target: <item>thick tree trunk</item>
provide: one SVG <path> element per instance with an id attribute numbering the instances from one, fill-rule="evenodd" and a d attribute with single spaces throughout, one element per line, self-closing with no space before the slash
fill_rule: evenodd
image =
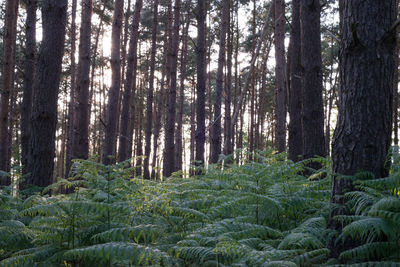
<path id="1" fill-rule="evenodd" d="M 3 47 L 2 86 L 0 102 L 0 170 L 8 172 L 10 159 L 8 158 L 9 142 L 9 135 L 11 134 L 9 131 L 9 120 L 10 98 L 13 92 L 14 84 L 15 53 L 16 45 L 16 33 L 17 19 L 19 0 L 7 0 L 6 6 L 5 25 L 3 36 Z M 10 180 L 8 177 L 6 180 L 2 179 L 0 180 L 0 184 L 10 184 Z"/>
<path id="2" fill-rule="evenodd" d="M 276 137 L 275 142 L 275 146 L 278 152 L 284 152 L 286 148 L 286 86 L 285 71 L 286 67 L 284 39 L 285 39 L 285 0 L 275 0 L 275 54 L 276 64 L 275 71 L 276 75 L 275 82 L 275 117 L 276 121 L 275 134 Z"/>
<path id="3" fill-rule="evenodd" d="M 150 179 L 149 162 L 150 158 L 151 146 L 151 141 L 153 122 L 153 100 L 155 64 L 156 56 L 157 43 L 158 7 L 158 0 L 153 0 L 153 14 L 152 37 L 152 43 L 151 52 L 150 67 L 149 84 L 147 100 L 146 121 L 145 144 L 145 155 L 143 167 L 144 169 L 144 173 L 143 177 L 146 179 Z"/>
<path id="4" fill-rule="evenodd" d="M 76 110 L 74 113 L 73 125 L 72 148 L 72 152 L 73 158 L 84 159 L 88 159 L 89 149 L 89 131 L 88 133 L 89 125 L 89 86 L 90 60 L 91 32 L 92 0 L 85 0 L 80 4 L 82 5 L 80 34 L 79 51 L 79 61 L 77 69 L 76 98 L 77 102 L 75 106 Z"/>
<path id="5" fill-rule="evenodd" d="M 394 36 L 395 32 L 390 30 L 396 18 L 396 11 L 395 0 L 385 1 L 378 1 L 368 0 L 361 3 L 357 1 L 344 1 L 342 28 L 342 44 L 340 54 L 340 75 L 341 85 L 338 122 L 334 135 L 332 149 L 333 171 L 337 176 L 333 176 L 333 185 L 331 199 L 333 203 L 344 203 L 343 194 L 353 188 L 350 179 L 340 179 L 339 175 L 353 175 L 360 171 L 370 171 L 378 178 L 388 176 L 388 154 L 391 142 L 392 109 L 394 61 L 395 40 Z M 330 227 L 340 231 L 342 224 L 331 218 L 336 215 L 344 212 L 341 210 L 332 210 L 329 222 Z M 332 249 L 333 254 L 337 256 L 341 249 L 336 243 Z"/>
<path id="6" fill-rule="evenodd" d="M 302 118 L 303 128 L 303 150 L 304 158 L 311 158 L 317 156 L 326 156 L 325 148 L 324 127 L 324 114 L 322 94 L 322 68 L 321 45 L 320 16 L 321 9 L 319 1 L 305 0 L 301 2 L 301 59 L 303 70 L 303 81 L 302 85 L 303 91 L 303 114 Z M 320 164 L 311 164 L 310 167 L 318 168 Z"/>
<path id="7" fill-rule="evenodd" d="M 136 82 L 137 60 L 137 52 L 139 33 L 140 16 L 143 2 L 142 0 L 136 0 L 135 9 L 132 22 L 129 44 L 127 69 L 124 87 L 124 93 L 122 101 L 121 121 L 119 142 L 118 161 L 121 162 L 132 157 L 133 135 L 133 130 L 134 128 L 133 121 L 135 109 L 132 104 L 136 91 Z"/>
<path id="8" fill-rule="evenodd" d="M 211 140 L 210 163 L 217 163 L 221 152 L 221 112 L 222 96 L 224 76 L 225 55 L 226 47 L 226 35 L 228 30 L 229 22 L 229 0 L 224 0 L 222 4 L 221 25 L 219 36 L 219 48 L 218 65 L 216 83 L 216 93 L 214 103 L 214 115 L 213 120 L 211 124 Z"/>
<path id="9" fill-rule="evenodd" d="M 206 1 L 202 0 L 198 0 L 197 19 L 197 48 L 196 52 L 197 70 L 197 87 L 196 92 L 197 96 L 196 101 L 196 128 L 195 137 L 196 142 L 195 158 L 196 162 L 200 165 L 204 164 L 205 140 L 205 102 L 206 94 L 205 96 L 206 88 L 206 49 L 205 45 L 206 41 L 206 29 L 205 24 L 207 11 L 206 8 Z"/>
<path id="10" fill-rule="evenodd" d="M 300 16 L 300 0 L 292 0 L 292 17 L 290 42 L 289 46 L 290 68 L 289 104 L 289 114 L 290 118 L 288 144 L 288 158 L 293 161 L 296 162 L 301 159 L 303 152 L 303 139 L 302 118 L 301 114 L 302 108 L 302 83 L 301 79 L 302 77 L 301 54 L 301 39 Z"/>
<path id="11" fill-rule="evenodd" d="M 173 36 L 171 40 L 169 49 L 168 53 L 169 61 L 168 63 L 170 67 L 169 69 L 170 73 L 169 90 L 167 103 L 167 107 L 165 129 L 165 146 L 164 157 L 163 174 L 165 177 L 169 177 L 175 169 L 175 159 L 174 155 L 175 153 L 174 134 L 175 130 L 176 102 L 176 95 L 177 73 L 177 62 L 179 39 L 180 13 L 181 0 L 175 0 L 174 13 Z"/>
<path id="12" fill-rule="evenodd" d="M 175 137 L 176 152 L 175 155 L 175 171 L 182 170 L 183 163 L 182 156 L 183 158 L 184 149 L 182 143 L 183 137 L 182 139 L 183 131 L 183 111 L 184 107 L 185 87 L 185 83 L 187 64 L 187 58 L 188 36 L 188 32 L 190 24 L 191 0 L 188 0 L 187 4 L 187 15 L 185 25 L 182 32 L 182 43 L 181 58 L 180 81 L 180 87 L 178 103 L 177 122 L 177 127 Z"/>
<path id="13" fill-rule="evenodd" d="M 35 66 L 36 44 L 36 22 L 37 0 L 27 0 L 26 31 L 25 59 L 24 70 L 24 81 L 23 98 L 21 106 L 21 119 L 20 123 L 21 133 L 21 155 L 22 171 L 23 175 L 27 174 L 28 166 L 30 159 L 30 138 L 31 134 L 30 127 L 30 121 L 32 109 L 33 87 Z"/>
<path id="14" fill-rule="evenodd" d="M 73 157 L 72 152 L 72 147 L 74 116 L 76 101 L 76 96 L 75 92 L 76 84 L 76 62 L 75 58 L 76 46 L 76 20 L 77 4 L 77 0 L 72 0 L 71 21 L 70 33 L 71 37 L 70 41 L 71 43 L 70 57 L 71 61 L 70 67 L 71 69 L 71 78 L 70 95 L 70 99 L 68 105 L 67 133 L 66 152 L 66 161 L 65 174 L 64 176 L 68 177 L 70 173 L 70 169 L 72 165 L 72 161 Z"/>
<path id="15" fill-rule="evenodd" d="M 114 6 L 114 11 L 112 27 L 111 46 L 111 71 L 112 69 L 111 86 L 109 91 L 108 104 L 106 118 L 106 125 L 105 134 L 102 157 L 103 164 L 110 164 L 114 162 L 110 157 L 115 157 L 117 136 L 118 114 L 118 102 L 121 84 L 121 62 L 120 53 L 123 12 L 124 0 L 116 0 Z"/>
<path id="16" fill-rule="evenodd" d="M 36 67 L 34 89 L 32 117 L 31 121 L 32 137 L 32 162 L 30 171 L 31 173 L 27 183 L 38 186 L 46 186 L 52 183 L 55 151 L 55 134 L 57 122 L 57 103 L 61 72 L 62 62 L 64 51 L 65 32 L 66 28 L 67 0 L 42 0 L 42 6 L 43 36 Z"/>

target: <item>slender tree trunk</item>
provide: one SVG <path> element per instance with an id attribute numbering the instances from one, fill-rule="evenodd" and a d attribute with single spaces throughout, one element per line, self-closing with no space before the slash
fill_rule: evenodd
<path id="1" fill-rule="evenodd" d="M 124 0 L 115 0 L 111 41 L 111 71 L 112 69 L 111 86 L 109 91 L 108 104 L 106 118 L 105 142 L 103 147 L 102 160 L 103 164 L 110 164 L 114 162 L 109 156 L 115 156 L 117 136 L 118 112 L 118 102 L 120 91 L 121 79 L 121 67 L 120 48 L 122 25 L 123 12 Z"/>
<path id="2" fill-rule="evenodd" d="M 3 45 L 2 88 L 0 102 L 0 170 L 8 172 L 10 171 L 8 167 L 10 160 L 8 157 L 9 143 L 9 135 L 11 134 L 9 131 L 9 118 L 10 98 L 13 92 L 14 84 L 15 53 L 16 47 L 16 35 L 17 19 L 19 0 L 7 0 L 6 6 L 5 25 L 3 36 Z M 0 185 L 8 185 L 12 181 L 8 178 L 0 179 Z"/>
<path id="3" fill-rule="evenodd" d="M 214 115 L 213 120 L 211 126 L 211 142 L 210 163 L 217 163 L 221 152 L 221 105 L 222 101 L 223 81 L 224 75 L 223 71 L 225 63 L 226 39 L 226 35 L 228 30 L 229 10 L 229 0 L 224 0 L 222 4 L 222 12 L 221 17 L 222 23 L 219 35 L 219 49 L 218 64 L 216 84 L 216 92 L 214 104 Z"/>
<path id="4" fill-rule="evenodd" d="M 194 75 L 193 77 L 193 82 L 192 80 L 193 88 L 191 94 L 191 100 L 190 111 L 191 109 L 190 118 L 190 161 L 189 176 L 190 176 L 194 175 L 193 168 L 193 164 L 195 160 L 195 134 L 196 126 L 195 115 L 196 109 L 195 111 L 196 101 L 195 97 L 196 89 L 196 81 Z"/>
<path id="5" fill-rule="evenodd" d="M 52 183 L 55 151 L 55 136 L 57 121 L 57 103 L 61 72 L 62 62 L 64 51 L 65 32 L 66 28 L 67 0 L 42 0 L 42 18 L 43 38 L 39 53 L 35 75 L 32 117 L 32 133 L 32 154 L 31 175 L 26 183 L 38 186 L 46 186 Z"/>
<path id="6" fill-rule="evenodd" d="M 119 142 L 118 161 L 121 162 L 126 160 L 132 157 L 133 135 L 133 131 L 134 127 L 133 122 L 135 109 L 132 103 L 135 97 L 136 89 L 137 55 L 137 51 L 139 35 L 139 27 L 141 10 L 143 1 L 141 0 L 136 0 L 135 9 L 132 22 L 129 44 L 127 70 L 122 103 L 121 122 Z"/>
<path id="7" fill-rule="evenodd" d="M 249 141 L 249 145 L 248 143 L 250 155 L 249 153 L 249 155 L 251 161 L 253 156 L 252 153 L 254 150 L 254 125 L 255 113 L 254 115 L 255 109 L 255 85 L 256 87 L 255 80 L 255 71 L 252 71 L 250 75 L 251 75 L 251 96 L 249 100 L 250 100 L 250 114 L 249 133 L 248 137 Z M 253 58 L 255 53 L 256 41 L 255 37 L 256 31 L 256 17 L 257 13 L 256 8 L 256 2 L 257 1 L 253 0 L 253 5 L 252 28 L 252 32 L 253 40 L 252 38 L 251 57 Z"/>
<path id="8" fill-rule="evenodd" d="M 22 171 L 23 175 L 27 174 L 28 166 L 30 159 L 30 121 L 32 109 L 32 103 L 33 89 L 35 65 L 36 45 L 36 22 L 37 0 L 27 0 L 26 31 L 25 59 L 24 70 L 24 81 L 23 98 L 21 106 L 21 119 L 20 123 L 21 133 L 21 153 Z"/>
<path id="9" fill-rule="evenodd" d="M 231 115 L 231 111 L 232 77 L 232 64 L 233 46 L 232 42 L 233 38 L 233 34 L 231 29 L 231 25 L 230 6 L 229 9 L 228 27 L 227 40 L 227 71 L 225 89 L 225 102 L 224 100 L 225 108 L 224 131 L 224 139 L 225 137 L 224 146 L 224 155 L 228 155 L 232 154 L 233 150 L 232 143 L 232 138 Z"/>
<path id="10" fill-rule="evenodd" d="M 360 171 L 368 171 L 372 173 L 378 178 L 387 176 L 389 168 L 388 154 L 391 142 L 392 111 L 393 97 L 393 77 L 395 66 L 394 54 L 395 48 L 395 32 L 391 28 L 396 18 L 396 10 L 395 1 L 378 1 L 368 0 L 361 3 L 357 1 L 344 1 L 343 17 L 342 24 L 342 35 L 340 57 L 340 75 L 341 83 L 338 123 L 334 134 L 332 150 L 333 172 L 338 175 L 333 177 L 331 202 L 338 204 L 343 204 L 345 200 L 343 194 L 353 189 L 351 180 L 338 177 L 340 175 L 353 175 Z M 343 214 L 346 210 L 336 209 L 332 211 L 328 225 L 340 232 L 343 224 L 333 219 L 334 215 Z M 332 243 L 332 256 L 337 256 L 343 248 L 352 247 L 352 241 L 342 246 L 342 242 Z"/>
<path id="11" fill-rule="evenodd" d="M 289 114 L 290 118 L 288 144 L 288 158 L 293 161 L 296 162 L 301 159 L 303 152 L 303 137 L 302 118 L 301 114 L 302 110 L 302 100 L 303 94 L 301 77 L 302 79 L 301 52 L 301 39 L 300 16 L 300 0 L 292 0 L 292 17 L 290 42 L 289 46 L 290 68 L 289 104 Z"/>
<path id="12" fill-rule="evenodd" d="M 174 15 L 173 36 L 171 40 L 168 55 L 169 58 L 170 72 L 169 91 L 168 96 L 166 117 L 165 130 L 165 146 L 164 159 L 163 174 L 165 177 L 169 177 L 175 169 L 175 156 L 174 158 L 175 150 L 174 138 L 175 126 L 175 122 L 176 110 L 175 111 L 176 102 L 177 61 L 179 40 L 180 12 L 181 0 L 175 0 Z"/>
<path id="13" fill-rule="evenodd" d="M 187 15 L 185 25 L 182 32 L 182 43 L 181 58 L 180 81 L 180 87 L 178 103 L 177 124 L 175 139 L 176 150 L 175 157 L 175 171 L 182 170 L 182 163 L 183 165 L 182 156 L 184 151 L 182 147 L 183 115 L 184 104 L 185 88 L 185 81 L 187 65 L 187 57 L 188 37 L 188 33 L 190 22 L 191 0 L 188 0 L 187 4 Z"/>
<path id="14" fill-rule="evenodd" d="M 398 27 L 396 33 L 396 39 L 395 60 L 394 78 L 393 81 L 393 119 L 394 141 L 394 145 L 396 145 L 397 146 L 399 142 L 399 138 L 398 133 L 399 123 L 398 119 L 399 117 L 398 113 L 399 99 L 398 85 L 399 79 L 399 69 L 398 71 L 399 63 L 400 39 L 398 35 L 399 35 L 400 32 Z M 397 0 L 396 6 L 398 9 L 398 3 L 399 1 Z"/>
<path id="15" fill-rule="evenodd" d="M 73 123 L 76 101 L 75 89 L 76 87 L 76 63 L 75 59 L 76 45 L 76 20 L 77 4 L 77 0 L 72 0 L 71 21 L 70 36 L 71 34 L 71 47 L 70 54 L 71 62 L 70 66 L 71 70 L 71 78 L 70 95 L 70 99 L 68 105 L 68 110 L 67 133 L 66 154 L 66 158 L 65 177 L 69 176 L 73 158 L 72 151 L 73 128 L 74 122 Z"/>
<path id="16" fill-rule="evenodd" d="M 196 131 L 195 135 L 196 145 L 196 154 L 195 158 L 196 162 L 200 165 L 204 164 L 205 140 L 205 102 L 206 94 L 205 96 L 206 88 L 206 49 L 205 45 L 206 41 L 206 29 L 205 24 L 207 11 L 206 8 L 206 1 L 202 0 L 198 0 L 197 21 L 197 49 L 196 53 L 197 67 L 197 87 L 196 92 L 197 96 L 196 101 Z"/>
<path id="17" fill-rule="evenodd" d="M 285 34 L 285 0 L 275 0 L 275 54 L 276 64 L 275 71 L 276 75 L 275 84 L 275 118 L 276 122 L 275 133 L 276 138 L 275 141 L 275 146 L 278 152 L 284 152 L 286 149 L 286 105 L 285 101 L 286 97 L 286 86 L 285 71 L 286 67 L 285 56 L 285 48 L 284 44 Z"/>
<path id="18" fill-rule="evenodd" d="M 324 114 L 322 94 L 322 68 L 321 45 L 320 16 L 321 9 L 319 1 L 306 0 L 301 2 L 301 59 L 303 70 L 303 81 L 302 85 L 303 91 L 303 114 L 302 118 L 303 128 L 303 150 L 304 158 L 311 158 L 317 156 L 326 156 L 325 148 L 324 127 Z M 319 168 L 320 164 L 311 164 L 312 167 Z"/>
<path id="19" fill-rule="evenodd" d="M 144 167 L 144 179 L 150 179 L 149 163 L 151 148 L 151 141 L 153 121 L 153 100 L 155 64 L 156 56 L 157 43 L 158 7 L 158 0 L 153 0 L 153 14 L 152 37 L 152 41 L 150 65 L 149 86 L 147 100 L 146 121 L 145 144 L 145 155 L 143 169 Z"/>
<path id="20" fill-rule="evenodd" d="M 73 158 L 84 159 L 88 159 L 89 149 L 89 134 L 88 130 L 89 126 L 89 88 L 90 58 L 91 32 L 92 0 L 84 0 L 80 3 L 82 4 L 79 50 L 79 61 L 77 69 L 76 96 L 77 97 L 76 110 L 74 113 L 72 143 L 72 152 Z"/>

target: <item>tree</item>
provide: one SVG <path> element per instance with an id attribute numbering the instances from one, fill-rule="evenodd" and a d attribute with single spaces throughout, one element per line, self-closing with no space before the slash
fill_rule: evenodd
<path id="1" fill-rule="evenodd" d="M 300 20 L 300 0 L 292 0 L 292 17 L 290 42 L 289 46 L 290 70 L 289 102 L 288 106 L 290 119 L 289 127 L 288 148 L 288 158 L 293 161 L 298 161 L 300 156 L 303 155 L 303 139 L 302 118 L 301 114 L 302 108 L 302 83 L 301 79 L 302 75 L 301 56 L 301 43 Z"/>
<path id="2" fill-rule="evenodd" d="M 103 164 L 109 164 L 114 161 L 109 157 L 115 156 L 117 136 L 118 115 L 119 99 L 121 80 L 121 59 L 120 55 L 121 37 L 123 13 L 124 0 L 116 0 L 114 4 L 114 10 L 112 27 L 111 46 L 111 71 L 112 69 L 111 86 L 109 92 L 106 119 L 106 126 L 102 158 Z"/>
<path id="3" fill-rule="evenodd" d="M 34 80 L 36 45 L 36 22 L 37 0 L 27 0 L 26 29 L 25 62 L 24 69 L 24 81 L 23 98 L 21 106 L 21 117 L 20 121 L 21 135 L 21 161 L 23 168 L 23 174 L 26 174 L 29 168 L 28 163 L 30 159 L 30 121 L 32 109 L 33 88 Z"/>
<path id="4" fill-rule="evenodd" d="M 361 171 L 369 171 L 378 178 L 388 176 L 388 154 L 391 142 L 392 108 L 395 40 L 394 36 L 395 30 L 392 26 L 396 18 L 396 12 L 395 1 L 379 1 L 368 0 L 361 3 L 357 1 L 343 1 L 343 14 L 351 14 L 351 16 L 342 16 L 342 33 L 340 59 L 340 96 L 338 121 L 333 138 L 332 155 L 334 174 L 331 202 L 338 204 L 344 204 L 343 194 L 353 188 L 350 179 L 340 178 L 340 175 L 353 175 Z M 329 222 L 330 227 L 340 230 L 343 225 L 339 222 L 334 220 L 333 216 L 344 213 L 344 210 L 332 210 Z M 339 244 L 333 247 L 333 254 L 338 254 Z"/>
<path id="5" fill-rule="evenodd" d="M 195 140 L 196 138 L 195 160 L 200 164 L 204 164 L 205 138 L 205 109 L 206 75 L 206 50 L 205 46 L 206 40 L 206 33 L 205 24 L 207 11 L 206 6 L 206 0 L 198 0 L 197 15 L 197 47 L 196 51 L 197 73 L 197 87 L 196 92 L 197 96 L 196 103 L 196 123 Z"/>
<path id="6" fill-rule="evenodd" d="M 47 186 L 53 182 L 53 173 L 55 150 L 55 134 L 57 122 L 57 104 L 59 87 L 61 72 L 62 59 L 64 51 L 64 46 L 66 26 L 67 0 L 42 0 L 42 21 L 43 37 L 37 61 L 35 75 L 32 116 L 31 121 L 31 134 L 32 164 L 29 164 L 30 168 L 30 175 L 26 183 L 38 186 Z"/>
<path id="7" fill-rule="evenodd" d="M 92 6 L 92 0 L 84 0 L 82 3 L 80 36 L 79 51 L 79 61 L 77 71 L 76 94 L 77 97 L 76 110 L 73 117 L 72 152 L 73 158 L 86 159 L 88 158 L 89 150 L 89 134 L 88 130 L 89 126 L 89 87 L 90 79 L 89 75 L 90 71 L 90 60 L 91 28 Z"/>
<path id="8" fill-rule="evenodd" d="M 153 13 L 152 36 L 152 41 L 150 65 L 149 86 L 147 100 L 146 120 L 145 147 L 144 170 L 144 176 L 145 180 L 150 178 L 149 166 L 149 162 L 151 147 L 151 140 L 153 121 L 153 109 L 154 85 L 155 61 L 156 55 L 157 43 L 158 7 L 158 0 L 153 0 Z M 155 163 L 153 162 L 153 168 Z"/>
<path id="9" fill-rule="evenodd" d="M 165 129 L 165 144 L 164 159 L 163 172 L 164 176 L 169 177 L 175 169 L 175 153 L 174 134 L 175 130 L 176 100 L 177 70 L 177 62 L 179 39 L 180 16 L 180 12 L 181 0 L 175 0 L 174 12 L 173 35 L 169 45 L 168 58 L 169 70 L 170 74 L 169 87 L 167 106 Z"/>
<path id="10" fill-rule="evenodd" d="M 218 65 L 216 83 L 216 88 L 214 104 L 214 114 L 212 123 L 211 128 L 211 137 L 210 135 L 211 142 L 210 163 L 217 163 L 221 152 L 221 111 L 222 97 L 224 74 L 223 70 L 225 63 L 226 39 L 229 23 L 229 10 L 230 0 L 224 0 L 222 4 L 221 24 L 219 36 L 219 46 Z"/>
<path id="11" fill-rule="evenodd" d="M 3 54 L 2 77 L 2 86 L 0 104 L 0 170 L 8 172 L 10 169 L 10 160 L 8 156 L 9 146 L 9 135 L 11 134 L 9 131 L 9 116 L 10 96 L 12 95 L 14 86 L 15 51 L 16 47 L 16 35 L 17 19 L 19 0 L 7 0 L 6 7 L 5 30 L 3 34 Z M 7 179 L 7 181 L 0 180 L 2 184 L 9 184 L 11 180 Z"/>
<path id="12" fill-rule="evenodd" d="M 138 44 L 140 16 L 142 7 L 142 0 L 136 0 L 135 9 L 131 26 L 128 54 L 128 60 L 126 76 L 124 87 L 124 92 L 122 102 L 121 121 L 119 142 L 118 161 L 121 162 L 132 157 L 133 135 L 133 131 L 134 125 L 133 125 L 135 109 L 130 100 L 135 97 L 136 89 L 136 82 L 137 60 L 137 48 Z"/>
<path id="13" fill-rule="evenodd" d="M 278 152 L 284 152 L 286 148 L 286 85 L 285 72 L 286 66 L 284 41 L 285 37 L 285 0 L 275 0 L 275 57 L 276 61 L 275 74 L 275 113 L 276 121 L 275 134 L 276 138 L 275 142 L 275 146 Z"/>
<path id="14" fill-rule="evenodd" d="M 305 0 L 301 2 L 301 14 L 300 18 L 301 22 L 301 60 L 303 71 L 302 79 L 303 97 L 302 126 L 303 124 L 303 150 L 304 158 L 311 158 L 317 156 L 326 156 L 325 148 L 324 127 L 324 114 L 322 94 L 322 68 L 321 45 L 320 15 L 321 9 L 319 1 Z M 312 164 L 311 166 L 318 168 L 319 164 Z"/>

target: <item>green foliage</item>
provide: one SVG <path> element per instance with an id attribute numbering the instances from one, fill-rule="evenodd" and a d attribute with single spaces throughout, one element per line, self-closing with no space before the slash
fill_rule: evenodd
<path id="1" fill-rule="evenodd" d="M 397 172 L 393 171 L 390 177 L 377 181 L 368 178 L 370 174 L 359 174 L 354 179 L 357 190 L 346 194 L 347 204 L 353 215 L 337 217 L 345 226 L 340 234 L 326 227 L 330 208 L 330 161 L 325 159 L 313 159 L 322 163 L 324 167 L 307 178 L 301 175 L 310 160 L 297 163 L 285 160 L 285 155 L 275 155 L 271 150 L 254 154 L 254 161 L 241 166 L 232 165 L 223 169 L 212 167 L 203 175 L 185 179 L 173 177 L 160 182 L 131 178 L 132 169 L 125 162 L 117 165 L 106 166 L 90 161 L 75 161 L 74 177 L 61 180 L 43 190 L 41 194 L 34 194 L 23 200 L 10 195 L 6 188 L 2 190 L 0 196 L 0 266 L 219 266 L 302 266 L 335 265 L 340 261 L 359 266 L 374 266 L 373 262 L 382 261 L 382 266 L 396 266 L 399 259 L 399 241 L 400 202 L 398 196 Z M 336 242 L 343 242 L 349 238 L 359 240 L 359 246 L 343 252 L 338 260 L 330 259 L 329 242 L 333 236 L 337 236 Z M 72 194 L 54 194 L 69 187 Z"/>

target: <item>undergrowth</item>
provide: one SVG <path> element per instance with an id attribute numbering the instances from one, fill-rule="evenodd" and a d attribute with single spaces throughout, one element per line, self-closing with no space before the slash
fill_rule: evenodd
<path id="1" fill-rule="evenodd" d="M 340 234 L 327 228 L 327 220 L 331 207 L 329 202 L 331 186 L 330 162 L 326 159 L 316 159 L 323 167 L 308 178 L 302 177 L 308 161 L 296 163 L 286 160 L 284 155 L 276 155 L 269 151 L 255 154 L 255 161 L 240 166 L 236 165 L 212 167 L 203 175 L 185 179 L 173 177 L 162 182 L 131 178 L 132 169 L 125 162 L 117 165 L 105 166 L 92 161 L 76 161 L 74 178 L 60 180 L 40 193 L 24 198 L 11 196 L 8 187 L 0 190 L 0 266 L 240 266 L 308 266 L 350 264 L 357 266 L 400 266 L 400 228 L 400 202 L 399 197 L 400 173 L 396 162 L 389 178 L 376 180 L 366 174 L 355 177 L 356 190 L 346 194 L 348 208 L 352 215 L 337 217 L 346 225 Z M 361 246 L 341 253 L 339 259 L 329 259 L 328 244 L 333 237 L 338 243 L 347 238 L 356 238 L 363 241 Z M 55 193 L 69 188 L 74 190 L 70 195 Z"/>

